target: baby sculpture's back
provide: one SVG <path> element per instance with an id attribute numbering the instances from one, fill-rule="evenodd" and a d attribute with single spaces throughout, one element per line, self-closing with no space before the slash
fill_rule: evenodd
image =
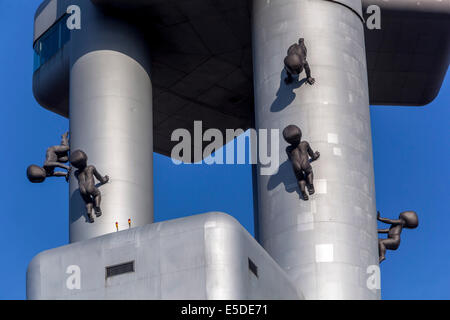
<path id="1" fill-rule="evenodd" d="M 53 162 L 59 161 L 58 160 L 58 155 L 55 147 L 49 147 L 46 152 L 46 161 Z"/>
<path id="2" fill-rule="evenodd" d="M 305 46 L 302 42 L 303 45 L 295 44 L 291 45 L 288 49 L 287 54 L 288 56 L 292 55 L 296 55 L 303 59 L 306 59 L 307 53 L 307 51 Z"/>
<path id="3" fill-rule="evenodd" d="M 296 147 L 290 146 L 288 151 L 290 154 L 291 161 L 296 163 L 303 169 L 309 168 L 310 167 L 308 151 L 309 146 L 308 142 L 304 141 L 301 141 L 299 145 Z"/>
<path id="4" fill-rule="evenodd" d="M 83 186 L 83 190 L 84 189 L 89 192 L 95 187 L 94 173 L 95 167 L 91 165 L 90 165 L 81 170 L 77 170 L 77 177 L 79 181 L 80 189 L 81 192 L 81 186 Z"/>
<path id="5" fill-rule="evenodd" d="M 301 141 L 297 149 L 299 149 L 301 153 L 302 165 L 302 167 L 310 167 L 309 156 L 308 150 L 309 148 L 309 143 L 305 141 Z"/>
<path id="6" fill-rule="evenodd" d="M 89 165 L 85 170 L 86 180 L 86 184 L 90 187 L 95 187 L 94 173 L 95 167 L 91 165 Z"/>
<path id="7" fill-rule="evenodd" d="M 399 237 L 402 232 L 402 230 L 403 228 L 401 224 L 392 224 L 389 229 L 388 236 L 390 238 L 394 238 Z"/>

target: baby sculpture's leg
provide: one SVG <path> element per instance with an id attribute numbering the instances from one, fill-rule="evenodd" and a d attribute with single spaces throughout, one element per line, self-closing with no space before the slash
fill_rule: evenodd
<path id="1" fill-rule="evenodd" d="M 385 260 L 386 247 L 384 243 L 384 241 L 387 239 L 380 239 L 378 240 L 379 248 L 379 263 L 380 263 Z"/>
<path id="2" fill-rule="evenodd" d="M 306 186 L 307 184 L 305 180 L 302 180 L 298 181 L 298 182 L 302 196 L 305 201 L 309 200 L 309 197 L 306 191 Z"/>
<path id="3" fill-rule="evenodd" d="M 90 223 L 93 223 L 94 222 L 94 218 L 92 214 L 93 204 L 92 202 L 88 202 L 90 203 L 86 203 L 86 210 L 88 219 Z"/>
<path id="4" fill-rule="evenodd" d="M 305 201 L 309 199 L 308 195 L 306 191 L 307 181 L 306 183 L 305 177 L 302 170 L 301 169 L 297 169 L 296 168 L 295 173 L 297 180 L 302 196 Z"/>
<path id="5" fill-rule="evenodd" d="M 306 172 L 307 178 L 307 186 L 309 195 L 311 195 L 315 193 L 315 190 L 313 182 L 314 177 L 313 173 L 312 168 Z"/>
<path id="6" fill-rule="evenodd" d="M 99 190 L 97 189 L 95 189 L 95 195 L 93 195 L 94 201 L 94 208 L 96 216 L 99 217 L 102 215 L 101 206 L 100 208 L 101 200 L 101 194 Z"/>
<path id="7" fill-rule="evenodd" d="M 88 219 L 89 222 L 92 223 L 94 222 L 94 218 L 92 214 L 93 206 L 92 199 L 88 194 L 82 193 L 82 197 L 85 203 L 86 208 L 86 212 Z"/>
<path id="8" fill-rule="evenodd" d="M 284 80 L 286 85 L 288 85 L 292 83 L 294 79 L 293 78 L 292 73 L 293 75 L 293 71 L 290 66 L 288 57 L 286 57 L 284 61 L 285 67 L 286 68 L 284 68 L 287 75 L 287 76 Z"/>

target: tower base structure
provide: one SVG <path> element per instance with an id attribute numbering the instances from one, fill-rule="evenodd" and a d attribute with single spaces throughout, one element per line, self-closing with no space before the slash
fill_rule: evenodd
<path id="1" fill-rule="evenodd" d="M 192 299 L 212 299 L 303 299 L 302 294 L 297 292 L 287 275 L 246 230 L 231 216 L 221 213 L 208 213 L 152 224 L 113 233 L 42 252 L 33 259 L 27 271 L 27 298 L 32 300 L 55 299 Z"/>

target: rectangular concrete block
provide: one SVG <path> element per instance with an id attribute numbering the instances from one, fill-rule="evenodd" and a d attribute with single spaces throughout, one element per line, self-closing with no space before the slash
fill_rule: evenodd
<path id="1" fill-rule="evenodd" d="M 37 299 L 297 299 L 301 297 L 286 274 L 246 230 L 231 216 L 221 213 L 207 213 L 126 230 L 79 242 L 40 253 L 30 263 L 27 274 L 27 299 Z"/>

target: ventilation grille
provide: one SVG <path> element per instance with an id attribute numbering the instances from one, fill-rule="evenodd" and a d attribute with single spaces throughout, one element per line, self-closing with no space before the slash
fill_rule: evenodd
<path id="1" fill-rule="evenodd" d="M 248 266 L 250 271 L 257 277 L 258 277 L 258 268 L 254 262 L 249 258 L 248 261 Z"/>
<path id="2" fill-rule="evenodd" d="M 106 278 L 108 278 L 119 275 L 127 273 L 130 273 L 135 271 L 134 265 L 134 261 L 129 262 L 117 265 L 106 267 Z"/>

